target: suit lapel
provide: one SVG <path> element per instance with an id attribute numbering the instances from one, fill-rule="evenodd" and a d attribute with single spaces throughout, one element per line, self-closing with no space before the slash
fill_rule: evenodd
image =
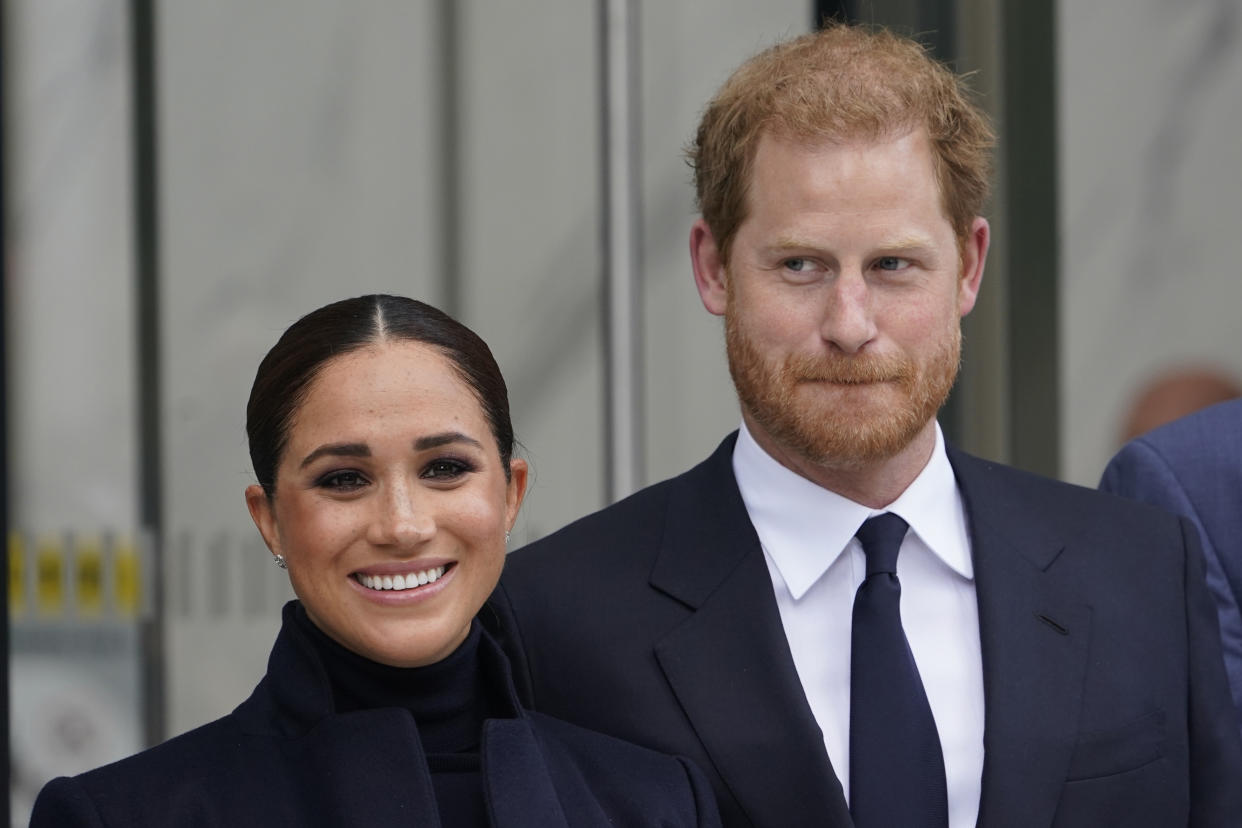
<path id="1" fill-rule="evenodd" d="M 1025 475 L 949 450 L 967 508 L 971 530 L 979 612 L 985 695 L 985 757 L 978 825 L 1050 825 L 1060 797 L 1076 737 L 1086 671 L 1091 614 L 1073 581 L 1058 574 L 1057 565 L 1069 529 L 1040 515 L 1060 515 L 1033 491 L 1024 491 Z"/>
<path id="2" fill-rule="evenodd" d="M 656 644 L 655 655 L 668 681 L 721 777 L 754 824 L 789 826 L 850 826 L 847 807 L 792 661 L 759 542 L 735 484 L 731 461 L 734 437 L 728 438 L 710 459 L 683 478 L 671 502 L 662 551 L 652 575 L 651 585 L 693 608 L 693 615 Z"/>

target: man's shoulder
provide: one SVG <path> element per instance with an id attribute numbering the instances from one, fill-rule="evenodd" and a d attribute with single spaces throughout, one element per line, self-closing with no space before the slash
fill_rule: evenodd
<path id="1" fill-rule="evenodd" d="M 1135 455 L 1145 452 L 1158 456 L 1160 462 L 1170 466 L 1182 467 L 1192 474 L 1200 474 L 1207 468 L 1219 468 L 1223 473 L 1236 469 L 1242 456 L 1242 400 L 1233 400 L 1208 407 L 1155 429 L 1133 440 L 1122 449 L 1118 456 Z"/>
<path id="2" fill-rule="evenodd" d="M 635 559 L 636 550 L 652 548 L 660 543 L 664 533 L 667 517 L 671 510 L 683 511 L 695 503 L 715 500 L 723 492 L 737 491 L 731 465 L 732 450 L 736 437 L 736 433 L 729 435 L 708 458 L 681 474 L 648 486 L 617 502 L 576 520 L 558 530 L 511 553 L 506 561 L 506 572 L 550 565 L 562 566 L 575 561 L 594 567 L 599 560 Z"/>
<path id="3" fill-rule="evenodd" d="M 1166 529 L 1177 520 L 1163 510 L 1107 492 L 1070 483 L 950 449 L 950 458 L 972 518 L 978 518 L 980 508 L 993 515 L 1020 515 L 1056 523 L 1063 534 L 1079 528 L 1084 531 L 1105 528 L 1107 532 L 1142 531 L 1158 526 Z"/>
<path id="4" fill-rule="evenodd" d="M 1169 423 L 1130 441 L 1111 459 L 1102 476 L 1101 488 L 1134 497 L 1144 497 L 1154 491 L 1161 491 L 1170 487 L 1196 492 L 1198 497 L 1211 496 L 1227 487 L 1224 481 L 1242 482 L 1242 399 L 1215 405 Z"/>
<path id="5" fill-rule="evenodd" d="M 1234 444 L 1239 442 L 1238 436 L 1242 433 L 1242 398 L 1210 406 L 1161 426 L 1139 437 L 1136 441 L 1158 446 L 1177 446 L 1204 443 L 1215 443 L 1232 435 Z"/>

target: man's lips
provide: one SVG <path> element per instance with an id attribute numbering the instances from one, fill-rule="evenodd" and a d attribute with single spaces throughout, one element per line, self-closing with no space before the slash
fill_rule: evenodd
<path id="1" fill-rule="evenodd" d="M 834 377 L 801 377 L 797 382 L 808 384 L 827 384 L 845 386 L 862 386 L 901 382 L 899 378 L 891 377 L 874 378 Z"/>

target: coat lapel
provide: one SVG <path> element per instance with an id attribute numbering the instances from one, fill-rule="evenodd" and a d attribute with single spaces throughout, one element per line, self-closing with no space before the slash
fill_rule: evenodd
<path id="1" fill-rule="evenodd" d="M 299 814 L 295 824 L 333 826 L 359 826 L 417 824 L 439 828 L 438 811 L 431 781 L 413 718 L 403 711 L 388 708 L 331 716 L 303 737 L 282 742 L 282 749 L 288 752 L 286 766 L 292 770 Z"/>
<path id="2" fill-rule="evenodd" d="M 1071 529 L 1058 523 L 1054 531 L 1051 515 L 1059 521 L 1070 518 L 1042 500 L 1034 488 L 1026 489 L 1027 476 L 950 450 L 950 456 L 969 513 L 976 580 L 985 692 L 985 754 L 978 825 L 1041 826 L 1051 824 L 1061 794 L 1075 741 L 1086 671 L 1092 613 L 1072 580 L 1059 574 L 1057 564 Z"/>
<path id="3" fill-rule="evenodd" d="M 559 803 L 558 795 L 528 722 L 519 718 L 488 720 L 484 731 L 482 772 L 494 828 L 568 828 L 568 823 Z"/>
<path id="4" fill-rule="evenodd" d="M 789 650 L 760 545 L 732 475 L 733 437 L 727 439 L 710 459 L 683 478 L 670 506 L 663 547 L 650 583 L 694 610 L 693 615 L 656 644 L 655 656 L 719 774 L 753 823 L 794 828 L 851 825 L 841 787 L 830 765 L 821 732 L 808 705 Z"/>

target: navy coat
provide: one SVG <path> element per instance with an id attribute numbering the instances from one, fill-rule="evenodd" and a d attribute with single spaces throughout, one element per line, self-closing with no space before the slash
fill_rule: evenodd
<path id="1" fill-rule="evenodd" d="M 270 657 L 267 674 L 250 697 L 231 714 L 135 756 L 73 778 L 59 778 L 47 784 L 35 804 L 31 828 L 47 826 L 408 826 L 440 826 L 430 776 L 412 714 L 396 707 L 334 714 L 328 680 L 313 646 L 291 621 L 291 603 Z M 711 791 L 701 774 L 687 762 L 523 710 L 517 704 L 504 656 L 486 634 L 481 645 L 490 656 L 489 680 L 496 676 L 512 705 L 509 716 L 485 721 L 480 762 L 492 825 L 498 828 L 578 828 L 586 826 L 693 826 L 715 828 L 719 823 Z"/>
<path id="2" fill-rule="evenodd" d="M 1215 405 L 1154 430 L 1127 443 L 1110 462 L 1103 475 L 1099 488 L 1159 506 L 1190 519 L 1198 529 L 1204 550 L 1208 584 L 1217 602 L 1225 660 L 1235 706 L 1242 726 L 1242 536 L 1242 399 Z"/>
<path id="3" fill-rule="evenodd" d="M 1155 508 L 1006 468 L 950 449 L 949 457 L 965 500 L 976 576 L 986 709 L 979 825 L 1012 828 L 1242 826 L 1242 746 L 1227 693 L 1213 608 L 1194 527 Z M 733 828 L 844 828 L 852 820 L 790 655 L 758 536 L 749 520 L 732 471 L 732 436 L 707 461 L 678 477 L 652 487 L 510 555 L 491 605 L 514 661 L 515 681 L 538 710 L 696 761 L 713 782 L 724 824 Z"/>

